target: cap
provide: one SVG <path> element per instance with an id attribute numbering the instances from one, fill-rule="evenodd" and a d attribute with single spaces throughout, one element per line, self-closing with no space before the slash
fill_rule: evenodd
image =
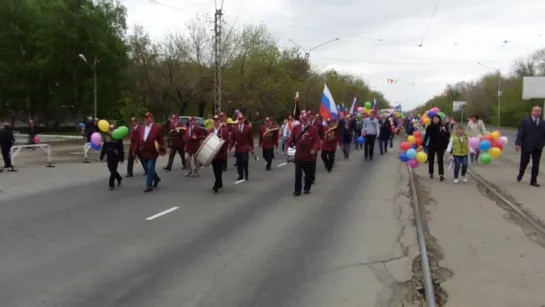
<path id="1" fill-rule="evenodd" d="M 315 113 L 311 110 L 308 110 L 307 115 L 309 116 L 313 116 L 314 114 Z"/>
<path id="2" fill-rule="evenodd" d="M 220 120 L 220 117 L 217 115 L 216 114 L 213 118 L 213 120 Z"/>
<path id="3" fill-rule="evenodd" d="M 218 115 L 221 116 L 225 116 L 224 112 L 222 112 Z"/>
<path id="4" fill-rule="evenodd" d="M 131 120 L 133 122 L 137 121 L 137 118 L 136 117 L 132 117 Z"/>
<path id="5" fill-rule="evenodd" d="M 266 121 L 270 121 L 271 120 L 268 116 L 265 120 Z"/>
<path id="6" fill-rule="evenodd" d="M 153 117 L 154 117 L 153 113 L 149 112 L 146 112 L 145 115 L 146 118 Z"/>
<path id="7" fill-rule="evenodd" d="M 244 117 L 240 112 L 237 118 L 240 120 L 245 118 Z"/>

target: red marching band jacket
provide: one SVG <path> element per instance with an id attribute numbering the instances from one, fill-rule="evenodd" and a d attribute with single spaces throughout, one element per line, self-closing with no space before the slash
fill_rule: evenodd
<path id="1" fill-rule="evenodd" d="M 301 124 L 294 127 L 293 131 L 288 141 L 288 144 L 292 144 L 296 140 L 295 147 L 296 151 L 295 156 L 295 161 L 306 162 L 315 162 L 317 157 L 317 153 L 320 149 L 321 144 L 321 140 L 318 128 L 314 125 L 310 125 L 302 136 L 303 126 Z M 310 152 L 314 150 L 314 154 Z"/>
<path id="2" fill-rule="evenodd" d="M 184 128 L 185 126 L 179 121 L 177 122 L 171 122 L 170 124 L 169 131 L 169 135 L 171 139 L 171 148 L 175 148 L 176 149 L 180 148 L 184 148 L 185 144 L 184 140 L 185 134 L 184 130 L 182 129 L 176 129 L 179 128 Z"/>
<path id="3" fill-rule="evenodd" d="M 133 125 L 131 128 L 129 135 L 130 142 L 129 153 L 131 153 L 131 155 L 138 154 L 139 154 L 140 151 L 138 147 L 139 140 L 138 139 L 138 129 L 139 125 Z"/>
<path id="4" fill-rule="evenodd" d="M 222 160 L 226 161 L 227 159 L 228 148 L 230 147 L 230 133 L 228 127 L 222 126 L 221 126 L 216 134 L 219 138 L 225 141 L 221 148 L 217 154 L 214 159 L 214 161 L 218 160 Z M 208 131 L 209 134 L 213 134 L 216 132 L 214 127 Z"/>
<path id="5" fill-rule="evenodd" d="M 324 137 L 324 129 L 323 125 L 322 120 L 318 119 L 314 119 L 312 125 L 318 129 L 319 136 L 323 139 Z"/>
<path id="6" fill-rule="evenodd" d="M 270 137 L 266 139 L 265 140 L 264 135 L 268 130 L 268 129 L 266 125 L 262 125 L 260 128 L 259 141 L 259 147 L 260 147 L 264 149 L 271 149 L 278 146 L 279 134 L 279 130 L 271 132 L 272 135 Z"/>
<path id="7" fill-rule="evenodd" d="M 234 124 L 231 131 L 231 138 L 230 151 L 234 145 L 235 149 L 235 153 L 246 153 L 254 149 L 254 142 L 252 128 L 248 125 L 244 123 L 242 132 L 239 124 Z"/>
<path id="8" fill-rule="evenodd" d="M 324 138 L 322 141 L 321 151 L 331 152 L 335 152 L 340 141 L 340 130 L 338 127 L 330 133 L 328 138 L 328 134 L 325 133 L 326 131 L 335 126 L 329 126 L 323 129 L 325 130 L 324 134 Z"/>
<path id="9" fill-rule="evenodd" d="M 135 155 L 138 151 L 143 159 L 155 159 L 161 154 L 165 154 L 166 150 L 165 142 L 165 138 L 163 130 L 160 126 L 155 123 L 152 123 L 150 131 L 148 137 L 144 140 L 145 134 L 146 125 L 140 125 L 133 133 L 133 137 L 136 138 L 134 146 L 131 145 L 131 154 Z M 155 145 L 156 141 L 159 145 L 159 149 L 160 153 L 156 150 Z"/>
<path id="10" fill-rule="evenodd" d="M 197 152 L 200 146 L 201 141 L 205 138 L 204 130 L 203 129 L 200 125 L 196 124 L 192 127 L 190 126 L 186 127 L 185 136 L 185 152 L 189 154 L 193 154 Z"/>

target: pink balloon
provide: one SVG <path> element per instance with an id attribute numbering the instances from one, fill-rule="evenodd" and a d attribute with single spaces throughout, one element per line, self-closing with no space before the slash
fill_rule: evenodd
<path id="1" fill-rule="evenodd" d="M 469 146 L 474 149 L 475 149 L 479 148 L 480 144 L 480 142 L 479 138 L 475 137 L 473 137 L 469 139 Z"/>
<path id="2" fill-rule="evenodd" d="M 365 110 L 364 107 L 358 107 L 357 110 L 358 113 L 364 113 Z"/>
<path id="3" fill-rule="evenodd" d="M 102 138 L 100 133 L 96 132 L 92 134 L 90 139 L 91 143 L 92 143 L 96 145 L 100 145 L 102 141 Z"/>
<path id="4" fill-rule="evenodd" d="M 34 138 L 34 142 L 36 143 L 40 143 L 41 140 L 39 136 L 35 136 Z"/>
<path id="5" fill-rule="evenodd" d="M 408 163 L 409 167 L 413 168 L 413 169 L 418 167 L 419 166 L 419 162 L 415 159 L 412 159 L 408 161 Z"/>
<path id="6" fill-rule="evenodd" d="M 501 136 L 497 141 L 498 143 L 502 145 L 506 145 L 508 142 L 508 138 L 505 136 Z"/>
<path id="7" fill-rule="evenodd" d="M 434 107 L 433 109 L 432 107 L 432 112 L 436 113 L 436 114 L 440 112 L 440 109 L 438 107 Z"/>

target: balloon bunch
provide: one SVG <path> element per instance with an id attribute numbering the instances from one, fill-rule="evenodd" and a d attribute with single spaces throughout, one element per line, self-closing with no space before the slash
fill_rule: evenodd
<path id="1" fill-rule="evenodd" d="M 418 167 L 420 163 L 425 163 L 428 159 L 427 154 L 423 150 L 423 135 L 422 131 L 415 131 L 413 135 L 408 136 L 407 141 L 402 142 L 400 146 L 402 151 L 400 155 L 400 161 L 408 163 L 409 167 L 414 168 Z"/>
<path id="2" fill-rule="evenodd" d="M 116 140 L 121 140 L 129 134 L 129 128 L 125 126 L 121 126 L 116 129 L 114 125 L 110 125 L 108 121 L 104 120 L 99 120 L 97 124 L 99 130 L 105 133 L 109 133 L 111 130 L 111 137 Z M 99 132 L 95 132 L 91 135 L 90 144 L 91 148 L 95 150 L 99 150 L 103 141 L 102 136 Z"/>
<path id="3" fill-rule="evenodd" d="M 500 131 L 494 131 L 494 132 L 486 134 L 480 138 L 476 137 L 469 138 L 469 145 L 472 149 L 480 151 L 479 159 L 481 163 L 486 164 L 491 164 L 492 160 L 500 157 L 502 153 L 504 147 L 508 142 L 508 138 L 501 135 Z"/>
<path id="4" fill-rule="evenodd" d="M 372 110 L 372 103 L 368 101 L 364 103 L 364 107 L 358 107 L 357 110 L 358 115 L 361 114 L 369 115 Z"/>

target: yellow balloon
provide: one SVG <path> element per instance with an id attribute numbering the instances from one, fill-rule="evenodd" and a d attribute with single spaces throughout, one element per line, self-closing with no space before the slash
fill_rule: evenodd
<path id="1" fill-rule="evenodd" d="M 110 124 L 105 120 L 99 120 L 98 123 L 98 128 L 103 132 L 109 132 L 110 126 Z"/>
<path id="2" fill-rule="evenodd" d="M 423 119 L 425 125 L 430 125 L 431 123 L 431 119 L 428 117 L 427 117 Z"/>
<path id="3" fill-rule="evenodd" d="M 422 151 L 420 151 L 419 153 L 418 151 L 416 158 L 419 163 L 425 163 L 428 159 L 428 157 L 426 153 Z"/>
<path id="4" fill-rule="evenodd" d="M 408 135 L 407 141 L 412 144 L 415 144 L 416 143 L 416 139 L 415 136 L 411 135 L 409 137 Z"/>
<path id="5" fill-rule="evenodd" d="M 488 152 L 492 158 L 496 159 L 500 157 L 502 153 L 502 152 L 499 148 L 495 147 L 491 148 Z"/>
<path id="6" fill-rule="evenodd" d="M 495 131 L 491 133 L 491 136 L 495 139 L 493 140 L 497 140 L 501 137 L 501 133 L 499 131 Z"/>

